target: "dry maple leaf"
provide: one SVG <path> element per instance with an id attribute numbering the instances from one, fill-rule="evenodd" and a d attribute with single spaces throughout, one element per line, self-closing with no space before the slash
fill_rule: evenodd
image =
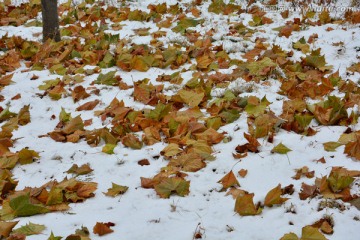
<path id="1" fill-rule="evenodd" d="M 99 234 L 97 235 L 102 236 L 113 232 L 113 231 L 111 228 L 110 230 L 110 226 L 114 226 L 114 224 L 112 223 L 108 224 L 110 223 L 105 223 L 97 222 L 93 229 L 93 233 L 95 234 Z"/>
<path id="2" fill-rule="evenodd" d="M 0 236 L 5 237 L 5 238 L 9 236 L 12 230 L 15 226 L 16 224 L 17 226 L 18 221 L 12 222 L 8 222 L 0 221 Z"/>
<path id="3" fill-rule="evenodd" d="M 299 194 L 300 199 L 303 200 L 307 199 L 307 198 L 316 196 L 318 192 L 318 190 L 316 185 L 310 186 L 312 185 L 308 185 L 304 183 L 302 183 L 301 190 L 301 192 Z"/>
<path id="4" fill-rule="evenodd" d="M 268 192 L 265 198 L 265 200 L 264 205 L 270 207 L 271 207 L 275 204 L 281 204 L 289 199 L 287 198 L 282 198 L 281 196 L 282 192 L 281 185 L 280 183 L 279 185 Z"/>
<path id="5" fill-rule="evenodd" d="M 236 199 L 234 211 L 241 215 L 242 216 L 257 215 L 261 213 L 262 209 L 254 205 L 253 200 L 254 194 L 249 194 L 245 193 L 244 195 L 239 195 Z"/>
<path id="6" fill-rule="evenodd" d="M 346 144 L 345 147 L 344 153 L 345 153 L 349 156 L 356 158 L 358 160 L 360 160 L 360 132 L 357 132 L 355 136 L 355 141 L 352 141 Z"/>
<path id="7" fill-rule="evenodd" d="M 76 111 L 86 111 L 93 110 L 100 102 L 99 100 L 95 100 L 93 101 L 87 102 L 76 108 Z"/>
<path id="8" fill-rule="evenodd" d="M 223 190 L 225 190 L 230 187 L 240 186 L 239 182 L 237 181 L 236 177 L 233 172 L 234 171 L 230 171 L 230 172 L 226 174 L 223 178 L 218 181 L 219 184 L 220 182 L 223 186 Z"/>

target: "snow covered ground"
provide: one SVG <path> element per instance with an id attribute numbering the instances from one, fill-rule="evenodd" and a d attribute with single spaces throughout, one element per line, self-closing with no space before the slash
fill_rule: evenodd
<path id="1" fill-rule="evenodd" d="M 353 182 L 341 189 L 350 190 L 351 201 L 327 198 L 322 190 L 301 201 L 300 196 L 304 183 L 313 186 L 316 178 L 328 177 L 333 167 L 343 167 L 349 170 L 360 171 L 359 158 L 360 145 L 353 147 L 353 158 L 343 151 L 351 143 L 360 144 L 360 125 L 358 121 L 360 100 L 360 72 L 348 70 L 359 62 L 360 50 L 360 25 L 345 19 L 344 11 L 330 12 L 331 22 L 311 25 L 319 19 L 318 13 L 307 22 L 300 22 L 305 18 L 300 11 L 293 11 L 284 19 L 279 11 L 267 12 L 259 18 L 264 23 L 255 23 L 259 19 L 250 12 L 232 11 L 227 15 L 209 12 L 210 1 L 122 1 L 117 3 L 120 8 L 129 7 L 130 11 L 139 10 L 149 13 L 148 5 L 166 3 L 168 7 L 177 3 L 183 10 L 174 15 L 169 13 L 162 14 L 160 21 L 170 19 L 169 27 L 157 27 L 158 20 L 142 21 L 121 20 L 118 25 L 101 15 L 98 21 L 86 21 L 62 24 L 61 29 L 89 24 L 108 25 L 107 34 L 119 34 L 120 40 L 124 40 L 125 47 L 144 45 L 156 49 L 153 36 L 161 29 L 163 36 L 156 39 L 166 48 L 177 44 L 177 50 L 196 55 L 202 50 L 219 66 L 213 68 L 208 63 L 204 68 L 200 67 L 200 60 L 194 57 L 180 65 L 178 69 L 151 67 L 145 71 L 125 71 L 118 66 L 95 69 L 94 73 L 89 73 L 95 66 L 88 65 L 78 57 L 79 68 L 82 64 L 89 74 L 80 73 L 84 81 L 67 83 L 56 101 L 38 87 L 48 80 L 63 79 L 63 75 L 47 69 L 34 71 L 22 58 L 19 66 L 8 72 L 0 73 L 0 79 L 12 73 L 12 83 L 4 85 L 0 93 L 4 98 L 0 106 L 17 114 L 25 105 L 30 105 L 31 122 L 13 130 L 11 152 L 15 153 L 25 148 L 38 152 L 40 156 L 34 163 L 22 165 L 18 163 L 11 171 L 18 182 L 15 190 L 19 191 L 27 187 L 35 188 L 53 180 L 59 181 L 76 176 L 67 172 L 73 165 L 89 164 L 93 172 L 75 177 L 78 181 L 98 183 L 95 195 L 82 202 L 70 203 L 69 210 L 16 218 L 10 221 L 19 221 L 15 229 L 30 223 L 45 225 L 46 229 L 41 234 L 28 236 L 27 239 L 48 239 L 51 232 L 65 239 L 83 226 L 89 229 L 91 239 L 171 239 L 175 240 L 196 239 L 280 239 L 286 234 L 292 232 L 301 237 L 303 227 L 313 224 L 321 219 L 328 219 L 333 230 L 332 234 L 321 233 L 328 239 L 359 239 L 360 220 L 359 205 L 356 200 L 360 194 L 359 171 L 352 175 Z M 282 94 L 280 89 L 289 76 L 279 58 L 272 58 L 273 51 L 267 55 L 277 66 L 257 66 L 260 75 L 237 75 L 226 83 L 212 85 L 208 96 L 203 97 L 198 104 L 204 116 L 194 121 L 207 127 L 205 123 L 211 116 L 211 102 L 224 98 L 226 91 L 233 93 L 237 101 L 253 95 L 259 99 L 266 97 L 268 104 L 264 109 L 256 108 L 253 118 L 250 108 L 237 107 L 240 117 L 232 122 L 222 120 L 222 126 L 216 131 L 224 136 L 219 143 L 209 145 L 214 160 L 204 160 L 206 166 L 194 172 L 181 171 L 188 175 L 180 177 L 190 182 L 189 193 L 184 197 L 173 194 L 168 198 L 161 198 L 154 189 L 142 188 L 141 178 L 152 178 L 168 165 L 169 161 L 160 152 L 169 145 L 169 139 L 161 131 L 161 140 L 152 145 L 143 145 L 140 150 L 128 147 L 121 141 L 117 142 L 112 154 L 103 152 L 104 140 L 97 146 L 90 146 L 83 138 L 76 142 L 58 142 L 45 135 L 56 130 L 62 108 L 74 118 L 80 114 L 83 121 L 92 119 L 92 124 L 85 126 L 85 130 L 90 130 L 113 127 L 112 117 L 102 117 L 96 114 L 105 109 L 116 98 L 134 111 L 156 108 L 156 104 L 147 104 L 134 98 L 134 83 L 147 78 L 154 86 L 163 84 L 163 96 L 175 105 L 184 104 L 174 113 L 188 110 L 192 102 L 184 98 L 174 101 L 171 96 L 177 95 L 198 71 L 205 82 L 216 72 L 231 74 L 243 65 L 237 63 L 221 69 L 217 56 L 213 57 L 199 44 L 211 35 L 210 50 L 216 54 L 223 54 L 213 46 L 221 46 L 229 58 L 225 61 L 234 63 L 239 60 L 258 63 L 263 58 L 263 54 L 277 45 L 282 49 L 286 60 L 304 64 L 301 77 L 320 80 L 314 86 L 320 86 L 333 73 L 338 72 L 343 85 L 335 84 L 325 93 L 318 89 L 313 97 L 305 94 L 302 99 L 309 105 L 327 100 L 327 96 L 335 96 L 348 104 L 355 103 L 345 109 L 348 117 L 344 118 L 346 123 L 322 124 L 315 118 L 328 118 L 318 112 L 307 127 L 317 132 L 313 135 L 273 126 L 267 135 L 257 139 L 260 145 L 257 152 L 247 151 L 247 157 L 234 159 L 235 147 L 248 143 L 243 133 L 250 133 L 249 122 L 271 112 L 284 121 L 283 103 L 291 98 L 286 91 Z M 19 47 L 8 48 L 9 39 L 13 36 L 40 43 L 42 28 L 33 24 L 16 26 L 2 23 L 0 29 L 1 44 L 0 56 L 7 56 L 8 52 Z M 254 194 L 253 201 L 255 205 L 260 202 L 261 213 L 253 216 L 244 216 L 234 211 L 236 200 L 226 192 L 240 189 Z M 271 189 L 275 188 L 280 183 L 282 188 L 292 184 L 294 192 L 280 195 L 289 200 L 271 207 L 264 206 L 264 200 Z M 93 83 L 99 75 L 114 71 L 130 89 Z M 171 30 L 186 16 L 204 21 L 193 27 L 185 27 L 193 33 L 189 35 Z M 93 228 L 97 222 L 114 223 L 113 232 L 101 237 L 93 233 Z M 91 35 L 79 29 L 62 38 L 69 41 L 77 39 L 85 45 L 90 43 Z M 240 186 L 233 186 L 225 190 L 219 181 L 230 171 L 234 173 Z M 339 145 L 335 151 L 325 151 L 323 143 L 337 142 L 346 130 L 351 140 Z M 178 84 L 156 81 L 161 74 L 170 75 L 179 71 L 183 81 Z M 113 198 L 105 195 L 112 183 L 129 187 L 126 192 Z M 289 36 L 280 36 L 278 28 L 286 25 L 286 21 L 299 22 L 299 29 L 291 31 Z M 75 87 L 82 85 L 91 96 L 75 102 L 72 93 Z M 85 102 L 100 100 L 99 104 L 91 111 L 75 111 Z M 320 51 L 314 63 L 306 65 L 304 58 L 319 47 Z M 306 177 L 306 170 L 299 180 L 293 178 L 297 170 L 306 166 L 315 176 Z M 272 150 L 281 143 L 291 150 L 285 154 L 277 153 Z M 109 53 L 118 56 L 122 55 L 116 42 L 110 45 Z M 246 61 L 244 54 L 258 48 L 258 54 Z M 320 70 L 321 55 L 324 55 L 329 70 Z M 89 4 L 77 8 L 79 16 L 93 6 Z M 340 90 L 351 81 L 355 87 L 348 91 Z M 65 7 L 60 9 L 62 22 L 69 10 Z M 244 1 L 229 1 L 239 4 L 244 10 L 248 3 Z M 129 130 L 141 139 L 144 131 Z M 138 160 L 147 159 L 151 165 L 139 165 Z M 2 196 L 3 202 L 11 198 L 12 191 Z M 248 170 L 244 178 L 238 174 L 241 169 Z M 189 40 L 199 32 L 198 42 Z M 181 148 L 182 152 L 192 144 L 187 143 Z M 305 41 L 298 44 L 299 48 L 293 47 L 303 37 Z M 308 41 L 314 34 L 318 35 L 313 42 Z M 136 28 L 148 33 L 136 34 Z M 346 6 L 350 6 L 350 1 L 340 1 Z M 71 69 L 70 65 L 64 65 L 65 71 Z M 257 5 L 263 7 L 261 3 L 255 3 L 247 9 Z M 199 140 L 194 134 L 190 134 L 192 139 Z M 18 94 L 22 94 L 20 98 L 11 99 Z M 325 163 L 316 161 L 324 157 Z M 311 114 L 309 110 L 304 109 L 303 113 Z M 41 22 L 41 12 L 36 19 Z M 191 114 L 185 111 L 183 118 Z M 3 121 L 2 126 L 8 122 L 10 118 Z M 264 24 L 267 20 L 263 16 L 273 21 Z M 291 3 L 286 2 L 286 7 L 291 7 Z M 299 91 L 307 91 L 306 86 Z M 0 166 L 5 161 L 3 155 Z"/>

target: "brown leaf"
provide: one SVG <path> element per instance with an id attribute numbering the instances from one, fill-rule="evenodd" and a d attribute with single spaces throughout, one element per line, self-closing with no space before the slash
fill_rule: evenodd
<path id="1" fill-rule="evenodd" d="M 78 100 L 84 99 L 90 96 L 91 95 L 86 92 L 84 87 L 80 85 L 80 86 L 75 87 L 73 91 L 72 92 L 72 97 L 74 101 L 75 102 L 80 101 Z"/>
<path id="2" fill-rule="evenodd" d="M 82 184 L 77 190 L 77 192 L 76 192 L 79 197 L 85 198 L 89 198 L 94 196 L 94 193 L 97 188 L 97 183 L 93 182 L 85 182 L 87 183 L 82 183 Z"/>
<path id="3" fill-rule="evenodd" d="M 308 185 L 304 183 L 302 183 L 301 190 L 301 192 L 299 194 L 300 199 L 303 200 L 307 199 L 307 198 L 316 196 L 318 192 L 317 190 L 317 186 L 316 185 L 310 186 L 312 185 Z"/>
<path id="4" fill-rule="evenodd" d="M 133 149 L 141 149 L 143 145 L 141 141 L 133 134 L 129 134 L 129 133 L 123 137 L 121 141 L 124 145 Z"/>
<path id="5" fill-rule="evenodd" d="M 345 147 L 344 153 L 345 153 L 349 156 L 356 158 L 358 160 L 360 160 L 360 132 L 357 132 L 355 136 L 355 141 L 352 141 L 346 144 Z"/>
<path id="6" fill-rule="evenodd" d="M 268 192 L 265 198 L 265 202 L 264 203 L 265 206 L 271 207 L 276 204 L 281 204 L 284 202 L 288 200 L 288 198 L 282 198 L 281 196 L 282 192 L 281 185 L 280 183 L 279 185 Z"/>
<path id="7" fill-rule="evenodd" d="M 230 187 L 240 186 L 240 185 L 235 176 L 233 172 L 231 170 L 230 172 L 226 174 L 223 178 L 218 181 L 219 184 L 220 182 L 223 186 L 223 189 L 226 189 Z"/>
<path id="8" fill-rule="evenodd" d="M 95 234 L 99 234 L 97 235 L 102 236 L 113 232 L 112 228 L 111 230 L 109 224 L 98 222 L 97 222 L 93 229 L 93 233 Z"/>
<path id="9" fill-rule="evenodd" d="M 148 159 L 141 159 L 143 160 L 139 160 L 138 163 L 140 166 L 150 165 L 150 163 Z"/>
<path id="10" fill-rule="evenodd" d="M 11 100 L 17 100 L 21 98 L 21 94 L 19 92 L 18 94 L 11 98 Z"/>
<path id="11" fill-rule="evenodd" d="M 15 226 L 16 224 L 17 226 L 18 221 L 14 222 L 8 222 L 0 221 L 0 236 L 4 237 L 8 237 L 10 234 L 12 230 Z"/>
<path id="12" fill-rule="evenodd" d="M 238 171 L 239 175 L 243 178 L 247 175 L 248 170 L 244 169 L 242 169 Z"/>
<path id="13" fill-rule="evenodd" d="M 0 78 L 0 86 L 5 86 L 9 85 L 12 81 L 12 78 L 14 74 L 12 73 L 13 74 L 4 75 L 4 76 Z"/>
<path id="14" fill-rule="evenodd" d="M 76 108 L 76 111 L 85 111 L 92 110 L 98 105 L 100 101 L 99 100 L 95 100 L 93 101 L 92 101 L 85 103 L 82 105 Z"/>

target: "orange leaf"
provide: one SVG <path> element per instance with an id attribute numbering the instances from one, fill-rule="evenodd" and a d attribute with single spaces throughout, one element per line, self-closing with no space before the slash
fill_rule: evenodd
<path id="1" fill-rule="evenodd" d="M 92 110 L 98 105 L 100 101 L 99 100 L 95 100 L 93 101 L 92 101 L 85 103 L 82 105 L 76 108 L 76 111 L 82 111 L 87 110 L 85 111 Z"/>
<path id="2" fill-rule="evenodd" d="M 77 86 L 77 88 L 76 86 L 72 92 L 72 97 L 74 101 L 75 102 L 80 101 L 78 100 L 84 99 L 90 96 L 85 90 L 85 88 L 81 86 Z"/>
<path id="3" fill-rule="evenodd" d="M 97 222 L 93 229 L 93 233 L 95 234 L 99 234 L 97 235 L 102 236 L 113 232 L 112 228 L 111 230 L 109 224 Z"/>
<path id="4" fill-rule="evenodd" d="M 247 174 L 248 171 L 245 169 L 240 169 L 242 170 L 238 170 L 240 171 L 238 172 L 240 176 L 244 178 Z"/>
<path id="5" fill-rule="evenodd" d="M 360 160 L 360 132 L 357 132 L 355 136 L 355 141 L 352 141 L 346 144 L 345 147 L 344 153 L 345 153 L 349 156 L 356 158 L 358 160 Z"/>
<path id="6" fill-rule="evenodd" d="M 268 192 L 265 198 L 265 202 L 264 203 L 265 206 L 271 207 L 276 204 L 281 204 L 284 202 L 288 200 L 288 198 L 282 198 L 281 196 L 282 192 L 281 185 L 280 183 L 279 185 Z"/>
<path id="7" fill-rule="evenodd" d="M 231 171 L 225 175 L 222 179 L 217 182 L 220 183 L 223 185 L 223 189 L 227 189 L 227 188 L 236 186 L 240 186 L 240 185 L 235 176 L 233 172 Z"/>

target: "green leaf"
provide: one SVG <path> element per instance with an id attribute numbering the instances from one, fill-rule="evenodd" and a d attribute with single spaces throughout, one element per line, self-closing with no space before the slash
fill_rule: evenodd
<path id="1" fill-rule="evenodd" d="M 105 85 L 114 86 L 118 85 L 119 82 L 117 78 L 115 77 L 116 71 L 111 71 L 105 74 L 99 74 L 98 78 L 93 82 L 96 84 L 101 84 Z"/>
<path id="2" fill-rule="evenodd" d="M 45 230 L 45 225 L 35 224 L 30 222 L 24 226 L 21 227 L 14 230 L 13 229 L 13 233 L 23 234 L 27 236 L 40 234 L 41 233 Z"/>
<path id="3" fill-rule="evenodd" d="M 30 113 L 29 109 L 30 105 L 27 105 L 20 109 L 20 110 L 18 114 L 18 124 L 22 126 L 27 124 L 30 123 Z"/>
<path id="4" fill-rule="evenodd" d="M 337 148 L 343 145 L 344 144 L 342 144 L 338 142 L 325 142 L 327 143 L 323 143 L 324 149 L 325 151 L 334 152 L 336 151 L 336 147 Z"/>
<path id="5" fill-rule="evenodd" d="M 9 108 L 7 108 L 3 110 L 0 114 L 0 122 L 4 121 L 16 116 L 18 114 L 11 112 L 10 112 Z"/>
<path id="6" fill-rule="evenodd" d="M 288 233 L 283 236 L 280 240 L 299 240 L 298 236 L 294 233 L 290 232 L 292 233 Z"/>
<path id="7" fill-rule="evenodd" d="M 312 67 L 316 68 L 320 70 L 325 70 L 332 66 L 325 67 L 326 63 L 324 55 L 320 55 L 320 49 L 316 49 L 318 50 L 313 50 L 310 55 L 307 55 L 305 59 L 305 64 Z"/>
<path id="8" fill-rule="evenodd" d="M 14 211 L 14 215 L 19 217 L 30 216 L 38 214 L 41 214 L 49 212 L 49 210 L 43 206 L 39 204 L 31 204 L 29 194 L 24 194 L 26 195 L 21 195 L 10 200 L 9 205 Z"/>
<path id="9" fill-rule="evenodd" d="M 299 50 L 300 50 L 305 54 L 309 52 L 310 51 L 310 47 L 306 42 L 305 38 L 303 36 L 298 42 L 294 43 L 293 44 L 293 48 Z"/>
<path id="10" fill-rule="evenodd" d="M 85 175 L 93 171 L 93 169 L 91 169 L 89 164 L 84 164 L 79 167 L 77 164 L 73 164 L 71 168 L 67 171 L 67 173 L 74 174 L 77 176 L 81 175 Z"/>
<path id="11" fill-rule="evenodd" d="M 182 89 L 178 91 L 178 93 L 180 97 L 183 101 L 185 103 L 191 107 L 195 107 L 197 106 L 201 103 L 203 98 L 204 98 L 205 94 L 203 91 L 198 91 L 198 92 L 190 90 L 189 90 Z"/>
<path id="12" fill-rule="evenodd" d="M 146 117 L 154 120 L 159 121 L 169 113 L 171 109 L 171 104 L 163 105 L 165 104 L 159 103 L 158 103 L 155 108 L 155 109 L 150 111 L 149 113 L 145 114 Z"/>
<path id="13" fill-rule="evenodd" d="M 63 198 L 63 189 L 61 188 L 56 187 L 52 187 L 49 193 L 48 198 L 46 204 L 48 206 L 63 203 L 64 199 Z"/>
<path id="14" fill-rule="evenodd" d="M 59 115 L 59 120 L 66 123 L 67 122 L 68 122 L 72 119 L 71 114 L 72 113 L 67 113 L 64 108 L 61 108 L 61 111 Z"/>
<path id="15" fill-rule="evenodd" d="M 60 80 L 61 79 L 57 78 L 54 80 L 47 80 L 43 82 L 44 84 L 39 86 L 39 88 L 38 86 L 39 90 L 46 90 L 52 87 L 54 87 L 59 84 Z"/>
<path id="16" fill-rule="evenodd" d="M 169 198 L 172 193 L 175 193 L 183 197 L 189 194 L 190 181 L 187 181 L 179 177 L 170 177 L 172 178 L 167 178 L 161 181 L 159 184 L 155 185 L 155 190 L 160 197 L 163 198 Z"/>
<path id="17" fill-rule="evenodd" d="M 250 75 L 257 76 L 266 76 L 271 72 L 269 71 L 277 66 L 277 64 L 273 62 L 270 58 L 266 57 L 262 59 L 262 60 L 254 62 L 250 62 L 247 66 L 247 67 L 249 70 Z"/>
<path id="18" fill-rule="evenodd" d="M 325 236 L 321 233 L 319 232 L 318 228 L 317 228 L 310 226 L 306 226 L 302 228 L 302 235 L 300 240 L 327 240 Z"/>
<path id="19" fill-rule="evenodd" d="M 81 115 L 79 115 L 69 121 L 63 129 L 62 132 L 66 134 L 70 134 L 75 132 L 77 130 L 84 130 L 84 124 L 80 116 Z"/>
<path id="20" fill-rule="evenodd" d="M 282 198 L 281 195 L 282 193 L 281 186 L 279 183 L 279 185 L 268 192 L 265 198 L 264 205 L 270 207 L 271 207 L 276 204 L 281 204 L 288 200 L 288 198 Z"/>
<path id="21" fill-rule="evenodd" d="M 127 186 L 123 186 L 113 183 L 112 182 L 112 187 L 108 189 L 109 190 L 105 193 L 103 193 L 107 196 L 114 197 L 118 195 L 123 194 L 128 190 L 128 187 Z"/>
<path id="22" fill-rule="evenodd" d="M 18 154 L 19 159 L 19 163 L 22 165 L 26 164 L 30 164 L 34 162 L 34 159 L 38 159 L 40 157 L 38 153 L 33 150 L 29 150 L 29 149 L 24 148 L 20 150 Z"/>
<path id="23" fill-rule="evenodd" d="M 350 186 L 350 185 L 355 179 L 352 177 L 348 175 L 346 175 L 341 172 L 334 170 L 336 171 L 332 170 L 327 180 L 332 191 L 336 193 L 341 191 L 346 188 Z"/>
<path id="24" fill-rule="evenodd" d="M 59 64 L 54 65 L 48 70 L 52 73 L 55 73 L 59 75 L 65 75 L 67 70 L 61 63 Z"/>
<path id="25" fill-rule="evenodd" d="M 225 110 L 221 112 L 218 116 L 222 118 L 226 123 L 231 123 L 238 119 L 240 116 L 240 112 L 238 110 L 234 109 L 228 109 L 230 110 Z"/>
<path id="26" fill-rule="evenodd" d="M 244 216 L 258 215 L 259 214 L 263 211 L 262 210 L 261 208 L 256 209 L 256 207 L 253 202 L 253 200 L 254 194 L 245 194 L 243 195 L 239 195 L 236 199 L 234 211 L 238 213 L 239 215 Z"/>
<path id="27" fill-rule="evenodd" d="M 294 117 L 297 122 L 298 122 L 299 126 L 303 129 L 307 128 L 314 117 L 312 115 L 308 114 L 303 114 L 305 115 L 300 114 L 296 114 Z"/>
<path id="28" fill-rule="evenodd" d="M 198 25 L 200 23 L 204 21 L 202 20 L 196 20 L 192 18 L 191 18 L 186 17 L 181 20 L 177 22 L 177 26 L 173 28 L 172 27 L 172 31 L 177 32 L 183 34 L 184 34 L 189 27 L 194 27 Z"/>
<path id="29" fill-rule="evenodd" d="M 102 149 L 102 152 L 109 154 L 114 154 L 114 149 L 117 145 L 116 144 L 112 144 L 108 143 L 107 145 L 106 143 Z"/>
<path id="30" fill-rule="evenodd" d="M 48 239 L 46 240 L 61 240 L 62 238 L 63 237 L 57 236 L 56 237 L 53 233 L 52 231 Z"/>
<path id="31" fill-rule="evenodd" d="M 291 151 L 293 151 L 287 147 L 281 143 L 280 143 L 271 150 L 272 153 L 286 154 Z"/>

